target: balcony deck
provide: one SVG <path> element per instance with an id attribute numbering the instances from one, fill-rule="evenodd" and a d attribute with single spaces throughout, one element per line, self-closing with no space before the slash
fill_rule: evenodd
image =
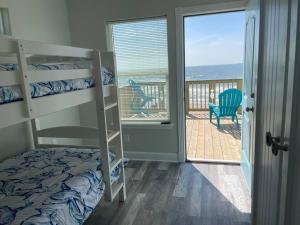
<path id="1" fill-rule="evenodd" d="M 186 140 L 187 158 L 190 160 L 198 159 L 203 160 L 215 160 L 240 161 L 240 156 L 241 134 L 240 129 L 229 119 L 221 118 L 221 128 L 217 129 L 214 118 L 213 123 L 209 123 L 209 109 L 208 105 L 210 101 L 218 105 L 218 97 L 221 92 L 230 88 L 234 88 L 242 90 L 243 79 L 228 79 L 224 80 L 207 80 L 185 81 L 185 108 L 187 113 L 187 118 L 186 123 L 187 127 Z M 135 91 L 129 86 L 124 86 L 119 89 L 120 99 L 120 105 L 121 115 L 123 119 L 135 121 L 146 120 L 162 120 L 166 118 L 168 114 L 168 87 L 166 82 L 145 82 L 137 84 L 136 89 L 140 90 L 139 92 Z M 136 106 L 143 104 L 142 93 L 146 96 L 153 97 L 152 100 L 140 108 Z M 239 120 L 241 125 L 241 118 Z"/>
<path id="2" fill-rule="evenodd" d="M 231 121 L 231 119 L 223 118 L 221 120 L 221 128 L 217 130 L 215 118 L 210 124 L 208 112 L 201 112 L 190 112 L 186 117 L 186 144 L 187 158 L 190 160 L 200 159 L 203 160 L 217 160 L 236 161 L 240 161 L 241 129 L 237 128 L 236 124 Z M 239 121 L 241 125 L 241 120 L 239 117 Z"/>

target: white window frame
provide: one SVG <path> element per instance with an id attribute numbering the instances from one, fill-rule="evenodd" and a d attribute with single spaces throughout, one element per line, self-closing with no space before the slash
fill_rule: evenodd
<path id="1" fill-rule="evenodd" d="M 170 67 L 169 46 L 169 36 L 168 19 L 167 15 L 160 15 L 162 16 L 148 17 L 121 20 L 107 21 L 105 25 L 106 31 L 106 41 L 107 51 L 113 51 L 112 29 L 112 25 L 118 23 L 118 24 L 123 23 L 125 23 L 137 21 L 145 21 L 153 19 L 165 19 L 167 24 L 167 38 L 168 64 L 168 68 L 167 87 L 168 91 L 167 95 L 168 97 L 167 101 L 168 111 L 167 117 L 166 119 L 158 120 L 152 119 L 154 120 L 148 119 L 150 120 L 140 120 L 136 121 L 130 120 L 122 120 L 121 118 L 121 123 L 127 127 L 134 128 L 139 128 L 146 125 L 147 127 L 150 126 L 151 128 L 162 129 L 171 129 L 175 126 L 171 122 L 170 95 Z"/>
<path id="2" fill-rule="evenodd" d="M 7 36 L 8 36 L 12 35 L 11 31 L 11 27 L 9 15 L 9 9 L 4 7 L 0 7 L 0 35 Z"/>

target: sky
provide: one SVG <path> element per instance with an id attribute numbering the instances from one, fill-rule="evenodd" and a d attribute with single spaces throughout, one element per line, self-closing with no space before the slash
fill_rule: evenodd
<path id="1" fill-rule="evenodd" d="M 243 63 L 245 12 L 230 12 L 228 13 L 223 13 L 197 16 L 185 17 L 184 21 L 185 31 L 185 52 L 186 66 L 214 65 Z M 168 72 L 168 50 L 167 19 L 163 17 L 160 18 L 140 20 L 117 23 L 112 24 L 114 49 L 116 54 L 117 68 L 119 75 L 135 75 L 140 76 L 142 71 L 145 75 L 148 73 L 152 75 L 160 75 Z"/>
<path id="2" fill-rule="evenodd" d="M 241 12 L 235 12 L 206 15 L 185 17 L 184 21 L 185 31 L 185 58 L 186 66 L 214 65 L 223 64 L 230 64 L 241 63 L 243 62 L 244 48 L 244 38 L 245 14 L 242 10 Z"/>

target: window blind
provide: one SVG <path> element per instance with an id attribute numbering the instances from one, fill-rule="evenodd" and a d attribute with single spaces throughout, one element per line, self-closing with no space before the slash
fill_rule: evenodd
<path id="1" fill-rule="evenodd" d="M 166 18 L 157 18 L 151 19 L 116 23 L 111 24 L 112 33 L 113 46 L 116 57 L 116 64 L 121 106 L 121 115 L 123 120 L 168 120 L 169 116 L 168 97 L 169 99 L 168 86 L 168 53 L 167 30 L 167 23 Z"/>

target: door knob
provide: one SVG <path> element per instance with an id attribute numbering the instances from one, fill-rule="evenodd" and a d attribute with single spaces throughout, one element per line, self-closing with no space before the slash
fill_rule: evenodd
<path id="1" fill-rule="evenodd" d="M 249 111 L 254 112 L 254 107 L 246 107 L 246 112 L 251 112 Z"/>
<path id="2" fill-rule="evenodd" d="M 281 140 L 281 138 L 279 136 L 273 137 L 271 133 L 272 132 L 266 132 L 266 143 L 268 146 L 272 146 L 272 152 L 275 156 L 278 155 L 278 151 L 288 151 L 288 145 L 284 144 L 280 144 Z"/>
<path id="3" fill-rule="evenodd" d="M 280 142 L 280 138 L 279 136 L 275 137 L 272 136 L 271 132 L 266 132 L 266 143 L 268 146 L 272 146 L 275 142 L 276 143 Z"/>

